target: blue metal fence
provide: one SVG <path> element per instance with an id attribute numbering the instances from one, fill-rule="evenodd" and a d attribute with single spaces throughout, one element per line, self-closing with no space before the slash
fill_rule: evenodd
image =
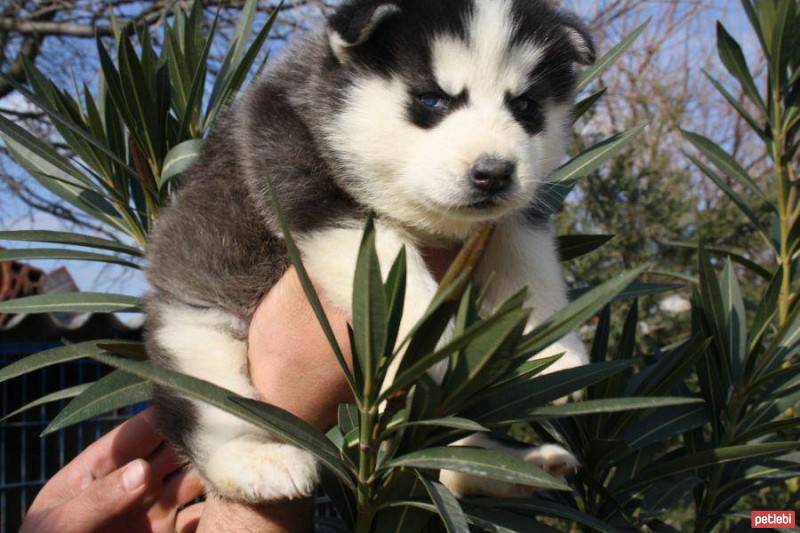
<path id="1" fill-rule="evenodd" d="M 0 533 L 16 532 L 27 509 L 46 480 L 72 459 L 86 446 L 133 413 L 135 408 L 124 409 L 41 438 L 41 432 L 68 401 L 59 401 L 35 408 L 0 424 Z M 19 407 L 51 392 L 98 379 L 108 371 L 102 366 L 90 361 L 77 361 L 40 370 L 0 384 L 0 397 L 2 401 L 0 416 L 4 416 Z M 53 343 L 0 342 L 0 368 L 26 355 L 57 346 Z"/>

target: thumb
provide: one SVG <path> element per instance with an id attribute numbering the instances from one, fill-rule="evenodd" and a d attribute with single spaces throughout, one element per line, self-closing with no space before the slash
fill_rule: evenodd
<path id="1" fill-rule="evenodd" d="M 147 496 L 153 483 L 151 468 L 148 462 L 142 459 L 137 459 L 104 477 L 93 482 L 81 494 L 53 511 L 69 521 L 67 531 L 86 532 L 96 531 L 105 526 L 111 521 L 136 508 Z"/>

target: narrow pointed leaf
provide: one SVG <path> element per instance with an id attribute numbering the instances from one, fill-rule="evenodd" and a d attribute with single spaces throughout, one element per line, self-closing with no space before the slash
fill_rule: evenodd
<path id="1" fill-rule="evenodd" d="M 31 409 L 54 402 L 73 398 L 81 393 L 92 384 L 88 383 L 70 387 L 48 394 L 21 407 L 3 416 L 0 420 L 1 423 Z"/>
<path id="2" fill-rule="evenodd" d="M 569 304 L 537 327 L 523 338 L 517 351 L 527 358 L 540 352 L 567 334 L 596 313 L 617 296 L 635 280 L 646 269 L 642 267 L 622 274 L 590 291 Z"/>
<path id="3" fill-rule="evenodd" d="M 771 442 L 759 444 L 723 447 L 704 451 L 700 451 L 684 457 L 667 461 L 663 461 L 644 469 L 636 478 L 621 486 L 619 490 L 634 490 L 648 485 L 656 480 L 682 473 L 717 465 L 761 457 L 776 455 L 800 449 L 800 442 Z"/>
<path id="4" fill-rule="evenodd" d="M 762 202 L 768 202 L 766 195 L 750 176 L 746 170 L 731 156 L 720 147 L 708 138 L 701 135 L 684 130 L 681 130 L 684 137 L 699 151 L 703 154 L 726 176 L 737 181 L 743 186 L 748 189 L 758 197 Z"/>
<path id="5" fill-rule="evenodd" d="M 702 403 L 701 399 L 690 398 L 656 397 L 639 397 L 635 398 L 609 398 L 585 401 L 560 405 L 551 405 L 528 410 L 521 418 L 526 420 L 552 418 L 579 416 L 604 413 L 614 413 L 658 408 L 681 405 Z"/>
<path id="6" fill-rule="evenodd" d="M 288 256 L 295 269 L 307 299 L 344 374 L 353 395 L 356 399 L 360 399 L 360 389 L 357 385 L 343 352 L 337 341 L 318 295 L 302 262 L 301 255 L 293 238 L 286 219 L 279 203 L 273 187 L 270 181 L 269 186 L 270 197 L 282 233 L 284 237 Z"/>
<path id="7" fill-rule="evenodd" d="M 458 501 L 455 497 L 445 486 L 438 482 L 426 479 L 422 474 L 418 472 L 419 479 L 436 507 L 439 515 L 443 522 L 448 533 L 461 533 L 469 530 L 469 525 L 462 509 Z"/>
<path id="8" fill-rule="evenodd" d="M 0 249 L 0 262 L 6 261 L 51 260 L 71 260 L 95 262 L 99 262 L 124 266 L 129 268 L 142 269 L 142 265 L 111 255 L 107 255 L 68 249 Z"/>
<path id="9" fill-rule="evenodd" d="M 561 182 L 584 177 L 600 167 L 604 163 L 634 139 L 643 131 L 647 124 L 641 124 L 621 133 L 616 135 L 589 148 L 555 171 L 547 181 L 552 182 Z"/>
<path id="10" fill-rule="evenodd" d="M 94 383 L 69 403 L 43 431 L 42 436 L 46 435 L 111 411 L 150 400 L 152 396 L 152 384 L 142 378 L 120 371 L 114 371 Z"/>
<path id="11" fill-rule="evenodd" d="M 665 409 L 627 426 L 622 436 L 633 449 L 641 449 L 660 442 L 664 442 L 678 434 L 700 427 L 708 421 L 707 408 L 703 405 L 697 405 L 687 404 Z"/>
<path id="12" fill-rule="evenodd" d="M 609 361 L 563 370 L 518 383 L 492 389 L 477 396 L 472 407 L 465 415 L 487 425 L 497 424 L 516 420 L 520 414 L 542 407 L 551 402 L 604 380 L 632 366 L 631 361 Z"/>
<path id="13" fill-rule="evenodd" d="M 606 94 L 608 88 L 602 88 L 579 101 L 575 106 L 573 110 L 573 122 L 577 122 L 581 118 L 589 111 L 593 108 L 596 103 Z"/>
<path id="14" fill-rule="evenodd" d="M 159 187 L 163 187 L 176 177 L 189 169 L 200 157 L 205 141 L 201 139 L 192 139 L 184 142 L 172 148 L 165 158 L 163 164 L 160 179 Z"/>
<path id="15" fill-rule="evenodd" d="M 649 19 L 616 45 L 603 56 L 591 67 L 582 73 L 578 85 L 578 91 L 585 88 L 601 74 L 617 61 L 617 59 L 627 51 L 630 46 L 634 43 L 644 30 L 649 23 Z"/>
<path id="16" fill-rule="evenodd" d="M 83 342 L 55 348 L 33 354 L 3 367 L 0 371 L 0 383 L 35 371 L 44 368 L 75 360 L 87 358 L 95 354 L 107 353 L 105 349 L 99 346 L 104 340 Z M 121 345 L 135 345 L 140 343 L 110 340 L 105 342 L 117 342 Z"/>
<path id="17" fill-rule="evenodd" d="M 747 355 L 747 334 L 745 308 L 741 291 L 731 259 L 728 258 L 725 269 L 720 280 L 721 286 L 723 305 L 726 318 L 725 341 L 730 359 L 733 376 L 737 382 L 743 378 Z"/>
<path id="18" fill-rule="evenodd" d="M 586 255 L 600 248 L 615 237 L 612 235 L 567 235 L 558 238 L 558 248 L 561 261 L 569 261 Z"/>
<path id="19" fill-rule="evenodd" d="M 340 457 L 338 449 L 318 430 L 286 411 L 271 405 L 241 397 L 211 383 L 188 376 L 163 368 L 157 368 L 145 363 L 112 356 L 95 354 L 92 358 L 175 391 L 189 398 L 209 404 L 276 435 L 288 443 L 298 446 L 316 457 L 345 483 L 349 487 L 353 488 L 353 482 L 348 469 Z"/>
<path id="20" fill-rule="evenodd" d="M 749 68 L 745 57 L 740 45 L 727 31 L 722 24 L 717 22 L 717 38 L 718 52 L 721 60 L 730 74 L 734 76 L 740 83 L 745 93 L 751 101 L 766 113 L 767 109 L 765 104 L 759 92 Z"/>
<path id="21" fill-rule="evenodd" d="M 371 395 L 377 393 L 376 388 L 380 387 L 376 373 L 379 358 L 383 356 L 387 339 L 386 324 L 386 296 L 375 246 L 376 235 L 372 219 L 366 227 L 358 256 L 353 286 L 352 304 L 353 326 L 355 337 L 355 344 L 354 348 L 365 384 L 365 390 L 369 390 Z"/>
<path id="22" fill-rule="evenodd" d="M 433 448 L 415 452 L 394 459 L 385 466 L 389 468 L 411 467 L 415 468 L 445 470 L 460 472 L 478 477 L 511 483 L 534 486 L 550 490 L 572 490 L 566 484 L 535 466 L 528 463 L 520 458 L 493 450 L 452 446 L 451 447 Z"/>
<path id="23" fill-rule="evenodd" d="M 123 295 L 87 292 L 76 292 L 74 293 L 55 293 L 32 296 L 0 302 L 0 314 L 30 314 L 53 313 L 136 313 L 141 312 L 141 301 L 137 298 Z"/>
<path id="24" fill-rule="evenodd" d="M 24 230 L 20 231 L 0 231 L 0 240 L 30 242 L 37 242 L 61 244 L 101 249 L 123 253 L 139 257 L 143 257 L 144 253 L 140 249 L 111 240 L 79 234 L 55 231 L 37 230 Z"/>

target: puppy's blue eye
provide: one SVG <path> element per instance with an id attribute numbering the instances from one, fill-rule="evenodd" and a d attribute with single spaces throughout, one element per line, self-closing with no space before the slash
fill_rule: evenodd
<path id="1" fill-rule="evenodd" d="M 418 102 L 422 105 L 430 109 L 441 111 L 446 111 L 449 106 L 449 100 L 445 97 L 441 95 L 435 94 L 425 94 L 417 97 Z"/>
<path id="2" fill-rule="evenodd" d="M 511 101 L 509 105 L 512 111 L 518 114 L 528 114 L 533 112 L 538 111 L 539 107 L 537 102 L 529 97 L 525 96 L 522 96 Z"/>

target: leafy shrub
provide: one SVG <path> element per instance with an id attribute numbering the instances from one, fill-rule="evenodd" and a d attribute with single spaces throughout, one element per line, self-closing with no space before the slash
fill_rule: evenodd
<path id="1" fill-rule="evenodd" d="M 366 228 L 356 271 L 351 339 L 355 367 L 349 371 L 287 229 L 288 252 L 354 394 L 354 404 L 340 406 L 338 425 L 325 435 L 290 414 L 271 405 L 238 397 L 209 383 L 147 365 L 142 345 L 106 339 L 65 346 L 25 358 L 0 370 L 0 382 L 48 366 L 88 356 L 118 369 L 91 385 L 55 392 L 9 415 L 45 402 L 74 398 L 44 432 L 49 433 L 113 409 L 148 399 L 154 382 L 237 415 L 315 454 L 325 467 L 324 486 L 348 526 L 358 531 L 418 531 L 424 529 L 510 531 L 547 530 L 551 524 L 608 532 L 635 529 L 670 530 L 664 518 L 667 510 L 692 506 L 695 531 L 710 531 L 723 519 L 736 519 L 736 505 L 745 495 L 797 475 L 800 423 L 789 410 L 800 400 L 800 377 L 797 364 L 800 308 L 794 277 L 800 237 L 800 207 L 795 180 L 800 120 L 800 43 L 793 29 L 799 22 L 797 4 L 789 0 L 743 3 L 769 62 L 767 94 L 760 94 L 739 46 L 721 26 L 719 30 L 720 56 L 753 105 L 739 103 L 718 80 L 710 80 L 762 137 L 774 164 L 774 184 L 758 184 L 722 148 L 688 131 L 685 136 L 714 166 L 689 155 L 764 233 L 765 242 L 774 249 L 775 265 L 759 265 L 747 257 L 709 245 L 699 247 L 698 278 L 688 278 L 693 290 L 691 330 L 671 345 L 644 355 L 637 352 L 638 298 L 671 290 L 675 285 L 635 282 L 644 269 L 634 270 L 574 296 L 573 303 L 530 333 L 525 333 L 524 291 L 482 317 L 479 292 L 470 275 L 492 230 L 486 227 L 469 241 L 449 271 L 427 313 L 406 339 L 397 339 L 405 285 L 405 257 L 401 253 L 385 280 L 378 269 L 372 224 Z M 208 83 L 208 61 L 217 23 L 205 30 L 200 1 L 188 13 L 178 8 L 163 35 L 164 46 L 156 50 L 147 31 L 118 31 L 117 64 L 98 40 L 102 78 L 96 90 L 73 96 L 56 87 L 31 65 L 27 65 L 29 87 L 9 81 L 50 117 L 73 154 L 69 158 L 0 116 L 0 131 L 10 153 L 42 186 L 120 235 L 119 240 L 53 231 L 1 232 L 0 239 L 61 244 L 70 247 L 0 250 L 0 260 L 46 258 L 97 261 L 141 269 L 147 235 L 161 210 L 181 184 L 181 173 L 197 157 L 207 131 L 256 66 L 275 14 L 251 41 L 256 2 L 249 0 L 213 84 Z M 566 483 L 501 452 L 445 446 L 467 433 L 492 430 L 539 442 L 557 442 L 576 453 L 584 467 Z M 0 313 L 89 312 L 139 312 L 139 299 L 115 294 L 75 293 L 31 297 L 0 303 Z M 560 206 L 576 183 L 636 137 L 643 125 L 588 148 L 554 173 L 545 191 L 549 205 Z M 437 480 L 436 471 L 444 468 L 548 489 L 529 499 L 456 498 Z M 555 359 L 530 361 L 529 357 L 599 313 L 589 366 L 540 375 Z M 605 243 L 605 236 L 575 235 L 560 238 L 564 260 L 594 252 Z M 744 302 L 733 262 L 765 278 L 760 301 Z M 584 90 L 636 40 L 640 27 L 581 76 Z M 631 301 L 619 343 L 609 342 L 612 309 Z M 400 370 L 387 392 L 379 390 L 389 365 L 404 350 Z M 450 361 L 441 387 L 426 375 L 433 363 Z M 592 107 L 604 93 L 599 88 L 576 105 L 576 119 Z M 587 388 L 584 402 L 553 405 L 554 400 Z M 452 341 L 439 342 L 449 321 L 455 325 Z M 710 258 L 726 257 L 721 274 Z"/>

